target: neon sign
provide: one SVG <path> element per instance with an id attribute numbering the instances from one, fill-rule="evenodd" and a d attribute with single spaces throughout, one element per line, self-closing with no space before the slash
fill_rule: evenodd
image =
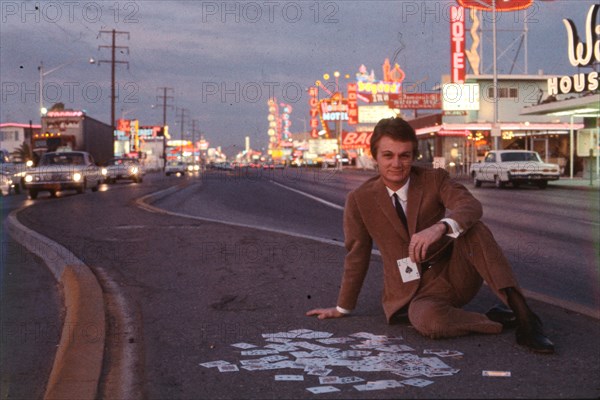
<path id="1" fill-rule="evenodd" d="M 520 10 L 528 8 L 533 2 L 533 0 L 508 0 L 500 1 L 496 0 L 495 3 L 496 11 L 503 12 Z M 457 0 L 459 5 L 468 8 L 472 8 L 481 10 L 486 11 L 493 11 L 493 0 Z"/>
<path id="2" fill-rule="evenodd" d="M 586 22 L 586 38 L 587 42 L 580 41 L 575 25 L 570 19 L 562 19 L 567 31 L 568 41 L 568 55 L 569 61 L 573 67 L 588 66 L 600 61 L 600 41 L 597 34 L 600 30 L 600 25 L 595 25 L 600 7 L 599 5 L 592 5 L 587 15 Z M 565 94 L 574 92 L 579 93 L 586 91 L 596 91 L 599 87 L 599 74 L 596 70 L 588 73 L 579 73 L 572 76 L 566 76 L 549 78 L 547 82 L 548 94 L 550 95 Z"/>
<path id="3" fill-rule="evenodd" d="M 348 83 L 347 87 L 348 99 L 347 103 L 348 105 L 348 124 L 353 125 L 358 124 L 358 113 L 357 90 L 357 83 Z"/>
<path id="4" fill-rule="evenodd" d="M 324 121 L 337 121 L 348 120 L 348 105 L 346 99 L 342 98 L 341 94 L 337 93 L 331 98 L 321 100 L 320 105 L 321 116 Z"/>
<path id="5" fill-rule="evenodd" d="M 568 40 L 568 55 L 571 65 L 575 67 L 580 66 L 588 66 L 595 62 L 600 62 L 600 39 L 597 37 L 600 32 L 600 25 L 594 26 L 600 7 L 599 5 L 592 5 L 587 15 L 585 30 L 585 34 L 587 42 L 581 42 L 578 35 L 577 30 L 573 22 L 569 19 L 562 19 L 567 30 Z"/>
<path id="6" fill-rule="evenodd" d="M 356 74 L 357 80 L 357 91 L 360 93 L 366 93 L 382 101 L 387 101 L 389 95 L 397 95 L 401 93 L 401 84 L 406 74 L 400 68 L 398 64 L 395 64 L 394 68 L 390 68 L 390 63 L 388 59 L 386 59 L 382 68 L 383 70 L 384 80 L 380 81 L 376 81 L 374 72 L 372 70 L 369 76 L 366 67 L 363 64 L 359 69 L 359 73 Z"/>
<path id="7" fill-rule="evenodd" d="M 464 8 L 455 6 L 451 6 L 451 21 L 450 25 L 451 41 L 451 78 L 453 83 L 464 83 L 465 79 L 465 56 L 464 52 L 465 48 L 465 21 Z"/>
<path id="8" fill-rule="evenodd" d="M 318 98 L 318 87 L 310 87 L 308 92 L 309 92 L 310 119 L 311 138 L 318 138 L 318 123 L 319 125 L 318 116 L 319 111 L 318 108 L 319 103 Z"/>

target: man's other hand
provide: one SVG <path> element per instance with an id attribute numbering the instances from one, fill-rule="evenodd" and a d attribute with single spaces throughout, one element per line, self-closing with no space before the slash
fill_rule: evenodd
<path id="1" fill-rule="evenodd" d="M 346 315 L 338 311 L 336 307 L 331 307 L 333 308 L 319 308 L 311 310 L 306 313 L 306 316 L 312 316 L 316 315 L 318 319 L 322 319 L 335 318 L 344 317 L 342 316 Z"/>

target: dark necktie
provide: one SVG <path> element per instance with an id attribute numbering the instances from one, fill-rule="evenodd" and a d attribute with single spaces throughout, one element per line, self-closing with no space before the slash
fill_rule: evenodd
<path id="1" fill-rule="evenodd" d="M 395 193 L 393 195 L 395 208 L 397 213 L 405 228 L 408 230 L 408 228 L 407 219 L 399 199 L 398 195 Z"/>

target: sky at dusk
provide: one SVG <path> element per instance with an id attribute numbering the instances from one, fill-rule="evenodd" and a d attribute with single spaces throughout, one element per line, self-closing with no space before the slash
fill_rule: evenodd
<path id="1" fill-rule="evenodd" d="M 110 121 L 111 29 L 123 32 L 116 35 L 117 51 L 116 60 L 129 62 L 116 64 L 116 78 L 119 95 L 116 105 L 116 116 L 139 120 L 141 125 L 162 125 L 162 87 L 168 87 L 167 122 L 172 136 L 180 138 L 182 108 L 184 115 L 184 130 L 190 132 L 193 123 L 213 147 L 220 146 L 231 157 L 244 148 L 244 137 L 250 137 L 251 148 L 267 148 L 268 110 L 267 101 L 271 95 L 293 107 L 291 133 L 302 132 L 309 119 L 307 88 L 326 73 L 340 72 L 339 87 L 354 79 L 361 64 L 381 79 L 381 66 L 386 58 L 398 63 L 406 74 L 404 88 L 416 84 L 420 91 L 432 91 L 450 69 L 449 8 L 455 1 L 280 1 L 247 2 L 197 1 L 114 1 L 25 2 L 1 1 L 0 48 L 0 72 L 2 87 L 0 122 L 40 123 L 37 89 L 40 81 L 40 62 L 44 65 L 45 107 L 61 101 L 69 108 L 83 109 L 92 117 L 106 123 Z M 527 11 L 498 14 L 498 73 L 529 74 L 569 75 L 578 72 L 568 63 L 566 30 L 561 19 L 571 18 L 579 30 L 584 31 L 587 12 L 595 1 L 579 0 L 536 1 Z M 482 72 L 492 74 L 491 14 L 484 13 Z M 521 43 L 525 16 L 528 21 L 527 40 Z M 334 78 L 330 78 L 329 87 L 335 87 Z M 525 48 L 528 55 L 525 72 Z M 468 36 L 467 49 L 472 44 Z"/>

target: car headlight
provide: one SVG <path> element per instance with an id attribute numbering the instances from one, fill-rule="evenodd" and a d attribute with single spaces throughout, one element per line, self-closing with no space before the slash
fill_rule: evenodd
<path id="1" fill-rule="evenodd" d="M 29 183 L 33 181 L 33 176 L 31 175 L 26 175 L 25 178 L 25 182 Z"/>
<path id="2" fill-rule="evenodd" d="M 193 171 L 193 167 L 194 166 L 190 165 L 187 167 L 188 171 Z"/>
<path id="3" fill-rule="evenodd" d="M 138 168 L 136 167 L 132 167 L 131 169 L 131 173 L 133 174 L 137 174 L 138 172 Z"/>
<path id="4" fill-rule="evenodd" d="M 75 182 L 79 182 L 82 178 L 82 175 L 79 173 L 74 173 L 73 175 L 73 179 Z"/>
<path id="5" fill-rule="evenodd" d="M 108 170 L 106 168 L 102 168 L 101 170 L 101 174 L 104 175 L 104 176 L 108 174 Z"/>

